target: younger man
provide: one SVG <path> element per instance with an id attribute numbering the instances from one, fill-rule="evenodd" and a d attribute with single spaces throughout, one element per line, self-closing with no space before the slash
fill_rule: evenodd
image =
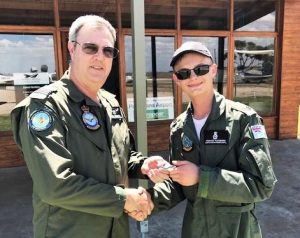
<path id="1" fill-rule="evenodd" d="M 151 191 L 153 201 L 157 210 L 169 209 L 187 198 L 187 205 L 183 222 L 182 237 L 187 238 L 193 237 L 210 238 L 258 238 L 262 236 L 258 221 L 254 213 L 255 203 L 265 200 L 271 196 L 276 180 L 273 170 L 269 150 L 269 145 L 262 119 L 253 109 L 243 104 L 226 99 L 213 89 L 213 79 L 217 73 L 217 66 L 214 62 L 211 54 L 205 46 L 198 42 L 186 42 L 180 48 L 176 50 L 170 64 L 173 69 L 173 81 L 190 97 L 191 101 L 187 109 L 173 121 L 170 127 L 170 163 L 177 167 L 165 169 L 160 166 L 165 162 L 159 159 L 151 158 L 147 159 L 142 167 L 142 172 L 148 175 L 153 182 L 160 182 L 169 177 L 164 183 L 157 183 Z"/>

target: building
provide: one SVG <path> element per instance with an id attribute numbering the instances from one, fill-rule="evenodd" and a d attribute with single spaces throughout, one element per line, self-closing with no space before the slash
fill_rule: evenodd
<path id="1" fill-rule="evenodd" d="M 276 139 L 297 138 L 298 110 L 300 103 L 300 24 L 300 0 L 214 0 L 210 1 L 198 0 L 144 0 L 145 19 L 146 71 L 145 77 L 147 88 L 147 110 L 148 144 L 149 151 L 159 151 L 168 149 L 169 125 L 172 119 L 182 112 L 187 104 L 187 97 L 172 83 L 169 64 L 173 51 L 183 42 L 190 40 L 202 41 L 207 44 L 219 66 L 219 73 L 215 80 L 215 89 L 228 98 L 248 104 L 258 111 L 264 120 L 269 137 Z M 38 87 L 58 79 L 68 67 L 67 36 L 69 26 L 76 17 L 85 14 L 94 14 L 102 16 L 109 20 L 117 30 L 117 47 L 120 51 L 119 57 L 114 61 L 111 75 L 105 86 L 108 90 L 116 94 L 127 114 L 131 127 L 134 132 L 133 105 L 132 43 L 131 3 L 138 0 L 9 0 L 1 0 L 0 7 L 0 167 L 24 164 L 20 154 L 15 146 L 10 129 L 9 114 L 14 105 Z"/>

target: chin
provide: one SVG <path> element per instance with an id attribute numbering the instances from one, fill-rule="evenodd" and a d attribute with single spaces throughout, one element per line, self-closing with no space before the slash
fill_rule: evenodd
<path id="1" fill-rule="evenodd" d="M 86 80 L 93 85 L 97 85 L 97 87 L 100 86 L 102 87 L 104 85 L 105 81 L 106 80 L 99 78 L 101 77 L 93 77 L 91 78 L 90 76 L 89 80 Z"/>

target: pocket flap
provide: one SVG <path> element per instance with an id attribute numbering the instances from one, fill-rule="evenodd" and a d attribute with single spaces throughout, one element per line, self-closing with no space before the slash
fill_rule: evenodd
<path id="1" fill-rule="evenodd" d="M 217 207 L 217 212 L 222 213 L 241 213 L 250 211 L 254 209 L 254 203 L 250 204 L 249 204 L 241 206 L 221 206 Z"/>

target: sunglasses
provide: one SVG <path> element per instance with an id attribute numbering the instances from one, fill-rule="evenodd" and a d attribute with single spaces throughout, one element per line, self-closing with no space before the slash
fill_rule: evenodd
<path id="1" fill-rule="evenodd" d="M 195 71 L 193 72 L 198 76 L 202 76 L 208 73 L 209 71 L 209 67 L 212 65 L 201 64 L 199 66 L 198 64 L 195 68 L 191 69 L 182 69 L 178 71 L 174 72 L 174 73 L 179 80 L 185 80 L 191 77 L 191 71 Z"/>
<path id="2" fill-rule="evenodd" d="M 98 53 L 100 47 L 96 44 L 92 43 L 83 43 L 81 44 L 76 41 L 72 41 L 72 42 L 81 46 L 83 52 L 90 55 L 93 55 Z M 106 46 L 102 48 L 102 52 L 105 57 L 110 58 L 115 58 L 118 56 L 119 50 L 113 47 Z"/>

